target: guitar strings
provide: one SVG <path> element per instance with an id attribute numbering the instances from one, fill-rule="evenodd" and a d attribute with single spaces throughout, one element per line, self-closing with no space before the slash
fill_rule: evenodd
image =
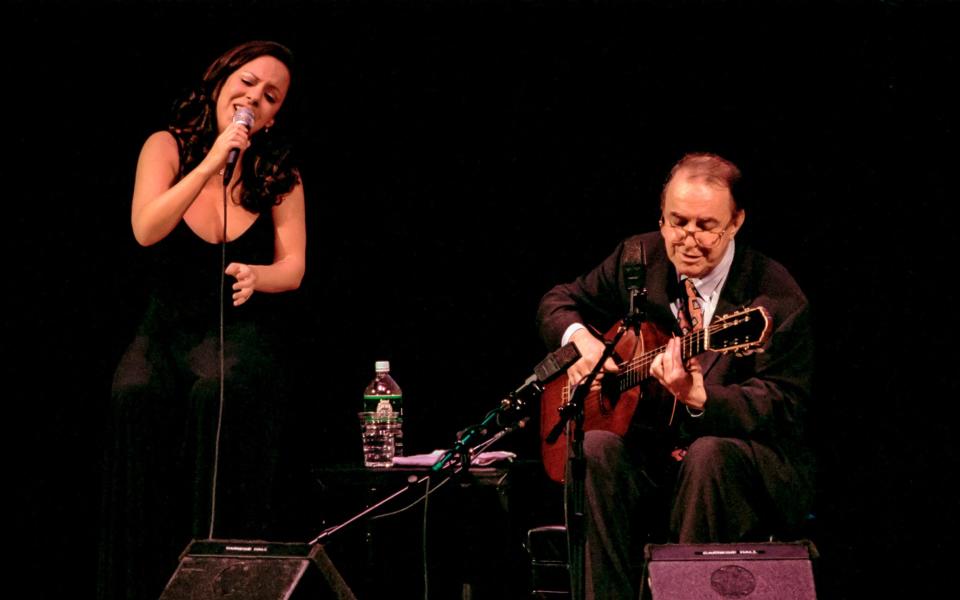
<path id="1" fill-rule="evenodd" d="M 649 376 L 649 369 L 656 356 L 664 351 L 665 345 L 656 349 L 645 352 L 627 361 L 621 365 L 620 380 L 621 391 L 628 389 L 639 380 L 635 378 L 627 379 L 640 373 L 639 381 Z M 681 338 L 682 349 L 692 356 L 694 348 L 703 348 L 707 331 L 701 330 L 689 334 Z M 720 323 L 708 326 L 707 330 L 712 334 L 738 324 L 740 320 L 726 320 Z"/>
<path id="2" fill-rule="evenodd" d="M 644 352 L 618 365 L 620 369 L 618 377 L 620 391 L 626 391 L 648 377 L 650 368 L 655 357 L 664 351 L 665 345 L 653 350 Z M 708 333 L 712 335 L 723 330 L 741 324 L 750 318 L 744 313 L 728 315 L 720 321 L 710 325 L 704 330 L 689 333 L 681 338 L 682 352 L 688 356 L 692 356 L 705 350 L 705 341 Z M 561 393 L 561 399 L 565 402 L 569 401 L 570 386 L 563 386 Z"/>

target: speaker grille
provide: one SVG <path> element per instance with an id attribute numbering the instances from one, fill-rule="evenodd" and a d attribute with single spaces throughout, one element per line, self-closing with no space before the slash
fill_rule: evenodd
<path id="1" fill-rule="evenodd" d="M 241 557 L 186 556 L 182 560 L 177 570 L 161 597 L 163 600 L 224 599 L 271 600 L 288 599 L 310 565 L 307 559 L 272 559 Z"/>
<path id="2" fill-rule="evenodd" d="M 776 600 L 816 600 L 811 559 L 817 553 L 810 542 L 792 543 L 673 545 L 648 545 L 645 551 L 647 562 L 644 582 L 650 592 L 644 596 L 656 600 L 712 600 L 725 599 Z"/>
<path id="3" fill-rule="evenodd" d="M 319 545 L 291 544 L 241 540 L 199 540 L 191 543 L 182 555 L 180 564 L 161 595 L 160 600 L 295 600 L 311 598 L 337 600 L 355 600 L 354 596 Z"/>

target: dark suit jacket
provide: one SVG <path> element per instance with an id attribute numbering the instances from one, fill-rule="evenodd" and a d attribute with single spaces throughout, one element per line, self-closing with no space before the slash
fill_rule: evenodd
<path id="1" fill-rule="evenodd" d="M 790 522 L 804 518 L 812 500 L 812 456 L 805 442 L 804 417 L 811 398 L 814 347 L 807 299 L 785 267 L 739 242 L 715 312 L 716 317 L 745 306 L 764 306 L 772 317 L 773 332 L 761 352 L 742 357 L 709 353 L 700 356 L 708 399 L 703 417 L 692 420 L 682 409 L 681 437 L 687 441 L 707 435 L 747 439 L 754 451 L 761 476 L 772 499 Z M 630 303 L 620 264 L 626 243 L 642 242 L 647 258 L 646 288 L 650 319 L 669 329 L 678 327 L 669 307 L 671 300 L 678 297 L 677 275 L 666 254 L 666 248 L 658 231 L 625 239 L 603 263 L 570 283 L 556 286 L 542 298 L 538 312 L 538 323 L 542 338 L 551 350 L 559 346 L 564 331 L 574 322 L 587 323 L 605 332 L 627 313 Z"/>

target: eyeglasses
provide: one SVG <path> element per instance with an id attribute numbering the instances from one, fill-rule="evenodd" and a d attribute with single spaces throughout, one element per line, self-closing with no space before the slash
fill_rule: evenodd
<path id="1" fill-rule="evenodd" d="M 680 244 L 684 243 L 687 237 L 692 235 L 696 244 L 703 248 L 713 248 L 718 244 L 727 231 L 729 223 L 720 230 L 709 231 L 701 230 L 689 231 L 680 226 L 667 222 L 665 218 L 661 216 L 659 222 L 660 228 L 663 229 L 666 225 L 673 238 L 673 243 Z"/>

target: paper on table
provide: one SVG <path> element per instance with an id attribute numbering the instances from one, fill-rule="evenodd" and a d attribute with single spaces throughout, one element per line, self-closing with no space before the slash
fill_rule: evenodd
<path id="1" fill-rule="evenodd" d="M 428 454 L 423 454 L 408 456 L 402 456 L 394 457 L 394 466 L 423 466 L 428 467 L 432 466 L 445 454 L 446 450 L 435 450 Z M 482 452 L 473 458 L 472 462 L 472 466 L 487 466 L 504 460 L 510 461 L 516 458 L 516 453 L 505 451 L 491 451 L 489 452 Z"/>

